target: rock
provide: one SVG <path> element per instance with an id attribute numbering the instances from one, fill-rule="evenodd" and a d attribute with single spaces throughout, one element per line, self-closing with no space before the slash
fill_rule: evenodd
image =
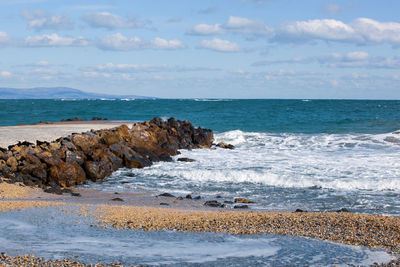
<path id="1" fill-rule="evenodd" d="M 234 204 L 234 202 L 232 201 L 224 201 L 225 204 Z"/>
<path id="2" fill-rule="evenodd" d="M 63 192 L 62 191 L 61 187 L 59 185 L 52 183 L 51 183 L 49 188 L 44 189 L 44 192 L 53 194 L 62 195 Z"/>
<path id="3" fill-rule="evenodd" d="M 221 148 L 228 149 L 234 149 L 235 147 L 233 145 L 222 142 L 219 142 L 216 146 Z"/>
<path id="4" fill-rule="evenodd" d="M 257 203 L 250 200 L 243 198 L 235 198 L 234 201 L 236 203 Z"/>
<path id="5" fill-rule="evenodd" d="M 295 213 L 300 212 L 308 212 L 306 211 L 301 209 L 297 209 L 293 212 L 297 212 Z"/>
<path id="6" fill-rule="evenodd" d="M 236 205 L 232 208 L 237 209 L 248 209 L 249 208 L 248 205 Z"/>
<path id="7" fill-rule="evenodd" d="M 81 197 L 81 194 L 76 192 L 71 192 L 71 194 L 70 192 L 71 196 L 77 197 Z"/>
<path id="8" fill-rule="evenodd" d="M 87 177 L 90 179 L 95 182 L 99 180 L 104 178 L 112 173 L 112 169 L 110 164 L 108 163 L 102 162 L 86 161 L 84 164 L 84 168 L 86 172 Z"/>
<path id="9" fill-rule="evenodd" d="M 180 196 L 175 199 L 177 200 L 183 200 L 183 198 L 184 197 Z"/>
<path id="10" fill-rule="evenodd" d="M 203 206 L 214 207 L 224 208 L 225 206 L 224 204 L 217 202 L 219 201 L 213 200 L 209 200 L 211 201 L 207 201 L 203 204 L 205 205 Z"/>
<path id="11" fill-rule="evenodd" d="M 110 200 L 113 201 L 117 201 L 124 202 L 124 200 L 120 198 L 114 198 Z"/>
<path id="12" fill-rule="evenodd" d="M 84 160 L 82 156 L 72 151 L 67 150 L 65 153 L 65 159 L 66 163 L 71 163 L 75 162 L 80 165 L 82 165 L 84 164 Z"/>
<path id="13" fill-rule="evenodd" d="M 17 170 L 18 162 L 16 158 L 15 157 L 11 157 L 7 159 L 6 164 L 10 167 L 12 171 L 16 171 Z"/>
<path id="14" fill-rule="evenodd" d="M 350 211 L 346 208 L 342 208 L 336 211 L 336 212 L 340 213 L 341 212 L 348 212 Z"/>
<path id="15" fill-rule="evenodd" d="M 66 187 L 70 187 L 81 183 L 85 181 L 86 179 L 86 175 L 84 171 L 81 166 L 74 162 L 75 163 L 70 163 L 60 162 L 60 163 L 50 168 L 48 176 L 48 182 L 52 182 L 61 186 Z"/>
<path id="16" fill-rule="evenodd" d="M 178 158 L 177 161 L 186 162 L 195 162 L 195 160 L 193 159 L 182 157 L 183 158 Z"/>
<path id="17" fill-rule="evenodd" d="M 175 197 L 175 196 L 169 193 L 163 193 L 157 196 L 166 197 Z"/>
<path id="18" fill-rule="evenodd" d="M 197 196 L 192 198 L 195 200 L 200 200 L 201 198 L 201 196 Z"/>
<path id="19" fill-rule="evenodd" d="M 170 204 L 166 203 L 161 202 L 160 205 L 165 206 L 170 206 L 168 205 Z"/>
<path id="20" fill-rule="evenodd" d="M 59 138 L 51 143 L 38 141 L 34 144 L 27 142 L 20 142 L 5 149 L 0 148 L 0 174 L 14 182 L 22 182 L 33 185 L 46 185 L 53 183 L 63 187 L 76 185 L 85 182 L 87 178 L 96 181 L 103 179 L 114 171 L 121 167 L 134 168 L 141 168 L 146 167 L 157 161 L 172 161 L 171 157 L 180 153 L 177 149 L 193 149 L 203 147 L 210 148 L 213 141 L 212 130 L 196 128 L 188 121 L 177 121 L 172 117 L 166 122 L 159 118 L 155 118 L 149 122 L 137 123 L 130 129 L 125 125 L 111 129 L 94 131 L 83 133 L 74 133 L 70 136 Z M 194 160 L 181 158 L 179 161 L 190 162 Z M 79 117 L 63 121 L 80 121 Z"/>
<path id="21" fill-rule="evenodd" d="M 192 199 L 192 198 L 191 194 L 188 194 L 188 196 L 187 194 L 185 198 L 188 199 Z"/>

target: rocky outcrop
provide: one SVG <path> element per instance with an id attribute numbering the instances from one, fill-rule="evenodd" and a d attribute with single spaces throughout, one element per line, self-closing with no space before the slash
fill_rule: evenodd
<path id="1" fill-rule="evenodd" d="M 22 182 L 28 185 L 35 185 L 46 187 L 50 184 L 54 184 L 64 187 L 68 187 L 83 183 L 87 180 L 97 181 L 103 179 L 119 168 L 123 167 L 132 168 L 142 168 L 148 166 L 157 161 L 172 161 L 171 156 L 179 154 L 179 149 L 211 148 L 213 140 L 213 134 L 211 130 L 193 127 L 189 121 L 178 121 L 173 118 L 164 121 L 158 117 L 149 121 L 134 124 L 131 129 L 124 125 L 112 129 L 93 131 L 82 133 L 60 138 L 51 143 L 38 141 L 34 144 L 27 142 L 20 142 L 5 149 L 0 148 L 0 175 L 16 182 Z"/>

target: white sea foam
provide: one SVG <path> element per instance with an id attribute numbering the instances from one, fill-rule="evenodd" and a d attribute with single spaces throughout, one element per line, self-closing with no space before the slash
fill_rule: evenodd
<path id="1" fill-rule="evenodd" d="M 195 163 L 158 163 L 149 168 L 137 170 L 138 174 L 148 177 L 170 177 L 171 179 L 163 182 L 180 181 L 198 183 L 210 182 L 237 183 L 251 183 L 269 186 L 289 188 L 295 187 L 299 188 L 316 187 L 341 190 L 371 190 L 378 191 L 387 190 L 400 191 L 400 162 L 397 157 L 400 143 L 384 141 L 389 137 L 399 139 L 398 135 L 388 134 L 375 135 L 361 134 L 276 134 L 243 132 L 239 130 L 216 134 L 216 142 L 222 141 L 236 145 L 236 150 L 227 150 L 218 148 L 214 150 L 201 150 L 183 151 L 178 157 L 187 157 L 195 159 Z"/>

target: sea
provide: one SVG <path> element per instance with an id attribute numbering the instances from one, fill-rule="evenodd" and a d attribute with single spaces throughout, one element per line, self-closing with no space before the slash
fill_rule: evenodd
<path id="1" fill-rule="evenodd" d="M 285 100 L 184 99 L 61 100 L 0 100 L 0 126 L 37 123 L 41 121 L 52 122 L 75 117 L 86 119 L 97 117 L 124 122 L 133 122 L 149 120 L 156 116 L 166 120 L 171 117 L 192 122 L 194 126 L 213 129 L 215 142 L 225 142 L 236 146 L 233 150 L 219 148 L 207 149 L 181 150 L 173 162 L 159 162 L 142 169 L 120 169 L 100 183 L 89 182 L 81 187 L 113 192 L 151 192 L 155 195 L 166 192 L 183 197 L 187 194 L 198 196 L 203 200 L 233 201 L 236 197 L 243 197 L 258 203 L 249 204 L 249 210 L 282 211 L 344 211 L 395 216 L 400 216 L 400 101 L 350 100 L 315 100 L 311 99 Z M 138 264 L 166 266 L 346 266 L 350 264 L 366 266 L 375 262 L 388 262 L 393 256 L 383 250 L 341 244 L 309 238 L 263 234 L 234 236 L 222 233 L 200 233 L 165 231 L 152 232 L 106 229 L 90 227 L 91 222 L 75 213 L 67 214 L 53 208 L 3 212 L 0 217 L 0 250 L 15 255 L 30 253 L 49 259 L 71 257 L 85 263 L 102 262 L 123 262 L 127 264 Z M 178 157 L 193 158 L 195 162 L 177 162 Z"/>
<path id="2" fill-rule="evenodd" d="M 240 196 L 258 202 L 249 208 L 256 210 L 281 211 L 293 211 L 297 209 L 312 211 L 336 211 L 344 208 L 351 212 L 400 216 L 400 131 L 400 101 L 366 100 L 245 100 L 223 99 L 159 99 L 61 100 L 0 100 L 0 125 L 32 124 L 41 121 L 55 121 L 76 117 L 83 119 L 98 117 L 119 121 L 145 121 L 157 116 L 166 120 L 171 117 L 181 120 L 189 120 L 194 126 L 213 129 L 215 142 L 225 142 L 235 145 L 235 150 L 217 149 L 182 150 L 180 155 L 173 158 L 186 157 L 197 160 L 193 162 L 160 162 L 142 169 L 120 169 L 101 183 L 90 183 L 83 186 L 100 190 L 122 192 L 139 190 L 170 193 L 183 196 L 187 194 L 198 195 L 205 199 L 221 198 L 228 201 Z"/>

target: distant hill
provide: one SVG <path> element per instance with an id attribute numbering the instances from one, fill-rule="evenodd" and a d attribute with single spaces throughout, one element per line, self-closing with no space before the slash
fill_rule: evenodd
<path id="1" fill-rule="evenodd" d="M 0 99 L 123 99 L 127 98 L 142 99 L 153 99 L 154 97 L 141 96 L 133 95 L 117 95 L 99 94 L 86 92 L 79 90 L 71 88 L 63 87 L 39 87 L 35 88 L 24 89 L 6 88 L 0 88 Z"/>

